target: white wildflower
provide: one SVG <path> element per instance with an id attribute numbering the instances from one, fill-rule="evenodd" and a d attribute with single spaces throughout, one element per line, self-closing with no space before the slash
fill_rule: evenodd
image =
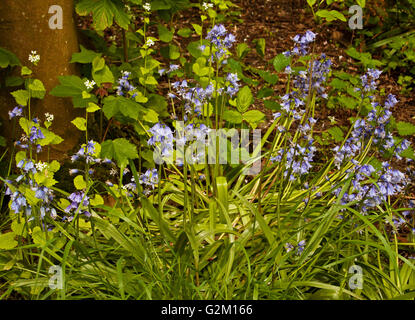
<path id="1" fill-rule="evenodd" d="M 41 162 L 36 163 L 36 165 L 35 165 L 37 170 L 42 172 L 43 170 L 47 168 L 47 164 L 40 161 Z"/>
<path id="2" fill-rule="evenodd" d="M 145 44 L 146 47 L 150 47 L 154 45 L 154 41 L 152 39 L 148 39 Z"/>
<path id="3" fill-rule="evenodd" d="M 150 11 L 151 10 L 151 6 L 150 3 L 145 3 L 143 6 L 143 7 L 146 11 Z"/>
<path id="4" fill-rule="evenodd" d="M 202 2 L 204 3 L 202 5 L 204 10 L 208 10 L 208 9 L 213 7 L 213 4 L 211 3 Z"/>
<path id="5" fill-rule="evenodd" d="M 36 51 L 31 51 L 31 55 L 30 53 L 28 60 L 33 63 L 36 64 L 40 61 L 40 55 L 38 55 Z"/>
<path id="6" fill-rule="evenodd" d="M 91 89 L 95 86 L 96 82 L 93 80 L 89 81 L 91 80 L 86 80 L 84 83 L 87 88 L 90 89 Z"/>
<path id="7" fill-rule="evenodd" d="M 46 121 L 48 122 L 52 122 L 54 120 L 54 116 L 53 114 L 45 113 Z"/>

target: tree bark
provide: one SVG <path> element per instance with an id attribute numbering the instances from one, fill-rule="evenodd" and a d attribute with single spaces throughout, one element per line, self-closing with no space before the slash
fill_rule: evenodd
<path id="1" fill-rule="evenodd" d="M 34 78 L 40 79 L 48 92 L 59 84 L 58 77 L 64 75 L 77 74 L 76 65 L 69 63 L 73 53 L 78 51 L 78 42 L 74 16 L 74 0 L 0 0 L 0 46 L 16 54 L 22 63 L 32 69 Z M 43 122 L 46 112 L 54 115 L 54 120 L 50 129 L 65 140 L 60 144 L 51 146 L 50 153 L 50 159 L 62 160 L 68 157 L 68 152 L 78 144 L 80 132 L 69 122 L 79 115 L 80 109 L 74 109 L 71 100 L 52 96 L 47 93 L 44 100 L 32 99 L 32 115 L 37 116 Z M 2 121 L 1 132 L 9 141 L 16 139 L 11 136 L 11 122 L 8 117 L 8 111 L 14 108 L 16 103 L 10 93 L 18 88 L 8 88 L 0 91 L 0 117 Z M 53 5 L 59 5 L 62 9 L 63 29 L 51 29 L 48 22 L 53 15 L 49 13 L 49 8 Z M 33 66 L 27 59 L 33 49 L 40 55 L 40 61 L 37 66 Z M 44 160 L 47 154 L 44 150 L 39 157 Z"/>

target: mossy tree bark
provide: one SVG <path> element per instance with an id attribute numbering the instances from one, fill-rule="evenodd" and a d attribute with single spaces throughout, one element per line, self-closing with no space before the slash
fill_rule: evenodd
<path id="1" fill-rule="evenodd" d="M 78 41 L 74 18 L 74 0 L 37 0 L 33 1 L 21 0 L 0 0 L 0 46 L 16 54 L 22 63 L 32 69 L 34 77 L 41 80 L 48 92 L 58 84 L 58 76 L 76 74 L 76 66 L 69 63 L 73 53 L 78 51 Z M 32 114 L 39 117 L 43 122 L 46 112 L 54 115 L 54 120 L 50 129 L 65 140 L 59 145 L 51 146 L 50 155 L 51 159 L 63 160 L 67 157 L 68 152 L 75 147 L 79 140 L 79 131 L 69 122 L 79 115 L 80 110 L 73 108 L 71 100 L 54 97 L 47 93 L 43 100 L 33 99 L 32 104 Z M 17 105 L 10 93 L 17 88 L 8 88 L 0 91 L 0 117 L 3 124 L 0 128 L 1 133 L 10 141 L 14 139 L 11 135 L 11 123 L 8 118 L 8 111 Z M 54 14 L 49 13 L 49 8 L 54 5 L 62 7 L 62 29 L 51 29 L 48 22 Z M 31 50 L 36 50 L 41 59 L 37 66 L 33 67 L 27 60 Z M 39 157 L 45 159 L 45 151 Z"/>

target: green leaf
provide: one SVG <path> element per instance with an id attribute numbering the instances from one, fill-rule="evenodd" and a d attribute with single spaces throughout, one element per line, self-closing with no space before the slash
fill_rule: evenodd
<path id="1" fill-rule="evenodd" d="M 120 167 L 127 165 L 128 161 L 134 159 L 138 158 L 138 154 L 136 148 L 137 147 L 124 138 L 120 138 L 113 140 L 107 140 L 102 143 L 101 156 L 102 158 L 106 158 L 115 160 Z"/>
<path id="2" fill-rule="evenodd" d="M 81 52 L 75 53 L 72 56 L 70 63 L 80 63 L 84 64 L 91 63 L 95 60 L 94 59 L 98 57 L 99 59 L 102 55 L 102 53 L 98 53 L 94 51 L 86 49 L 86 48 L 81 45 L 80 46 Z"/>
<path id="3" fill-rule="evenodd" d="M 104 200 L 103 199 L 100 195 L 96 194 L 94 198 L 90 200 L 90 204 L 93 206 L 103 205 L 104 204 Z"/>
<path id="4" fill-rule="evenodd" d="M 152 11 L 161 10 L 168 10 L 172 8 L 172 3 L 174 3 L 174 2 L 163 0 L 154 0 L 152 1 L 151 2 L 151 9 Z"/>
<path id="5" fill-rule="evenodd" d="M 252 110 L 245 112 L 243 115 L 243 120 L 247 121 L 249 124 L 255 128 L 259 122 L 260 122 L 265 118 L 265 114 L 258 110 Z"/>
<path id="6" fill-rule="evenodd" d="M 15 160 L 17 165 L 21 160 L 25 160 L 27 158 L 26 153 L 25 151 L 19 151 L 15 156 Z"/>
<path id="7" fill-rule="evenodd" d="M 72 125 L 73 124 L 81 131 L 85 131 L 87 130 L 86 125 L 86 119 L 81 117 L 78 117 L 71 121 Z"/>
<path id="8" fill-rule="evenodd" d="M 157 123 L 159 120 L 159 116 L 157 112 L 151 109 L 148 109 L 146 113 L 143 117 L 143 120 L 152 123 Z"/>
<path id="9" fill-rule="evenodd" d="M 149 99 L 146 105 L 146 107 L 150 108 L 154 110 L 160 115 L 162 116 L 164 114 L 168 116 L 167 111 L 166 113 L 168 104 L 165 97 L 155 94 L 151 94 L 149 97 Z"/>
<path id="10" fill-rule="evenodd" d="M 180 51 L 178 46 L 170 44 L 169 47 L 169 57 L 171 60 L 175 60 L 179 58 L 180 56 Z"/>
<path id="11" fill-rule="evenodd" d="M 84 16 L 92 12 L 93 16 L 93 24 L 95 30 L 100 31 L 112 26 L 114 19 L 118 25 L 127 30 L 130 22 L 129 16 L 125 12 L 122 3 L 118 1 L 114 2 L 110 0 L 98 0 L 94 1 L 88 0 L 81 0 L 76 6 L 76 11 L 79 15 Z"/>
<path id="12" fill-rule="evenodd" d="M 5 80 L 5 85 L 9 87 L 13 87 L 20 86 L 24 83 L 24 81 L 21 77 L 13 76 L 7 76 Z"/>
<path id="13" fill-rule="evenodd" d="M 341 80 L 337 78 L 334 78 L 330 83 L 329 85 L 335 89 L 342 90 L 347 88 L 348 86 L 348 82 Z"/>
<path id="14" fill-rule="evenodd" d="M 18 244 L 18 242 L 14 239 L 15 237 L 15 233 L 13 232 L 7 232 L 9 233 L 1 234 L 0 237 L 0 249 L 7 250 L 9 250 L 15 248 Z"/>
<path id="15" fill-rule="evenodd" d="M 401 136 L 415 135 L 415 127 L 413 124 L 406 122 L 398 122 L 396 125 L 398 132 Z"/>
<path id="16" fill-rule="evenodd" d="M 356 0 L 357 3 L 360 7 L 365 8 L 366 0 Z M 415 7 L 415 2 L 414 5 Z"/>
<path id="17" fill-rule="evenodd" d="M 22 76 L 27 75 L 31 75 L 32 73 L 32 69 L 31 71 L 28 67 L 24 66 L 23 66 L 21 70 L 21 74 Z"/>
<path id="18" fill-rule="evenodd" d="M 57 160 L 53 160 L 49 165 L 49 171 L 53 172 L 57 172 L 60 168 L 60 164 Z"/>
<path id="19" fill-rule="evenodd" d="M 192 34 L 192 30 L 189 28 L 183 28 L 181 29 L 176 33 L 180 36 L 187 38 Z"/>
<path id="20" fill-rule="evenodd" d="M 243 59 L 244 57 L 250 50 L 249 46 L 245 43 L 241 43 L 239 44 L 238 45 L 236 51 L 237 52 L 237 56 L 239 59 Z"/>
<path id="21" fill-rule="evenodd" d="M 103 107 L 102 109 L 107 119 L 109 119 L 118 114 L 121 114 L 132 119 L 137 120 L 140 113 L 144 112 L 144 108 L 139 104 L 135 102 L 130 99 L 120 96 L 117 97 L 112 96 L 105 98 Z"/>
<path id="22" fill-rule="evenodd" d="M 29 120 L 23 117 L 22 116 L 19 120 L 19 123 L 21 127 L 26 134 L 27 135 L 29 135 L 30 129 L 36 124 L 32 121 L 29 122 Z"/>
<path id="23" fill-rule="evenodd" d="M 74 181 L 74 186 L 75 186 L 77 190 L 82 190 L 86 188 L 87 186 L 86 182 L 85 181 L 83 176 L 81 175 L 79 175 L 75 177 L 73 183 Z"/>
<path id="24" fill-rule="evenodd" d="M 278 75 L 274 74 L 271 73 L 267 71 L 259 70 L 258 73 L 261 77 L 263 79 L 267 82 L 272 85 L 274 85 L 278 82 L 279 78 Z"/>
<path id="25" fill-rule="evenodd" d="M 276 71 L 279 72 L 280 72 L 286 68 L 290 63 L 290 58 L 281 53 L 275 57 L 273 61 L 273 65 Z"/>
<path id="26" fill-rule="evenodd" d="M 33 82 L 30 83 L 28 87 L 31 92 L 32 97 L 42 99 L 44 98 L 46 91 L 46 90 L 43 84 L 40 80 L 36 79 L 34 79 Z"/>
<path id="27" fill-rule="evenodd" d="M 135 98 L 135 101 L 139 103 L 147 103 L 148 99 L 149 98 L 145 97 L 141 91 L 139 91 L 135 94 L 137 94 Z"/>
<path id="28" fill-rule="evenodd" d="M 0 68 L 5 68 L 9 66 L 16 66 L 21 65 L 21 63 L 15 54 L 3 48 L 0 48 Z"/>
<path id="29" fill-rule="evenodd" d="M 267 87 L 263 87 L 265 88 L 260 89 L 257 94 L 257 98 L 260 99 L 267 97 L 269 97 L 273 95 L 275 91 L 271 88 Z"/>
<path id="30" fill-rule="evenodd" d="M 256 39 L 252 42 L 256 44 L 256 50 L 258 54 L 262 57 L 264 57 L 265 53 L 265 49 L 266 43 L 264 38 L 258 38 L 260 39 Z"/>
<path id="31" fill-rule="evenodd" d="M 158 83 L 156 79 L 152 76 L 148 76 L 145 81 L 145 84 L 148 85 L 157 85 Z"/>
<path id="32" fill-rule="evenodd" d="M 229 123 L 238 124 L 242 123 L 243 119 L 241 114 L 238 111 L 234 110 L 225 110 L 223 115 L 223 119 Z"/>
<path id="33" fill-rule="evenodd" d="M 172 41 L 174 33 L 175 32 L 171 32 L 168 28 L 161 24 L 160 23 L 157 27 L 158 29 L 159 39 L 164 42 L 168 43 Z"/>
<path id="34" fill-rule="evenodd" d="M 15 235 L 19 235 L 26 236 L 27 232 L 25 227 L 25 223 L 24 221 L 18 222 L 18 219 L 14 219 L 11 225 L 11 228 L 15 234 Z"/>
<path id="35" fill-rule="evenodd" d="M 251 91 L 249 87 L 248 86 L 244 86 L 238 93 L 237 98 L 237 108 L 239 112 L 243 113 L 248 109 L 251 104 L 253 100 L 253 96 Z"/>
<path id="36" fill-rule="evenodd" d="M 105 65 L 105 61 L 104 58 L 97 57 L 93 60 L 92 64 L 93 68 L 92 69 L 92 76 L 94 80 L 97 84 L 99 86 L 103 83 L 114 83 L 114 77 L 111 71 L 108 66 Z"/>
<path id="37" fill-rule="evenodd" d="M 342 142 L 344 138 L 344 135 L 342 130 L 338 127 L 333 127 L 328 130 L 328 131 L 331 135 L 335 141 L 336 142 Z"/>
<path id="38" fill-rule="evenodd" d="M 96 104 L 91 102 L 89 103 L 88 104 L 87 112 L 92 113 L 96 111 L 102 109 Z"/>
<path id="39" fill-rule="evenodd" d="M 192 25 L 197 35 L 200 35 L 198 36 L 202 35 L 202 27 L 200 25 L 192 23 Z"/>
<path id="40" fill-rule="evenodd" d="M 24 106 L 27 106 L 27 103 L 29 99 L 29 92 L 26 90 L 19 90 L 11 92 L 11 94 L 15 99 L 17 104 Z"/>
<path id="41" fill-rule="evenodd" d="M 44 246 L 47 242 L 46 239 L 45 234 L 39 226 L 37 226 L 33 228 L 32 233 L 33 242 L 36 244 Z"/>
<path id="42" fill-rule="evenodd" d="M 42 147 L 43 146 L 51 144 L 55 144 L 53 145 L 60 144 L 64 140 L 59 136 L 52 132 L 44 128 L 41 128 L 41 130 L 45 138 L 39 141 L 39 143 Z"/>
<path id="43" fill-rule="evenodd" d="M 60 84 L 51 90 L 50 93 L 51 95 L 59 97 L 71 97 L 73 101 L 74 107 L 87 108 L 89 102 L 97 102 L 97 98 L 91 94 L 90 98 L 86 99 L 83 98 L 83 92 L 87 90 L 83 80 L 77 76 L 71 75 L 69 76 L 62 76 L 58 77 Z"/>
<path id="44" fill-rule="evenodd" d="M 329 22 L 337 20 L 340 20 L 345 22 L 347 20 L 344 15 L 340 12 L 336 10 L 320 10 L 315 14 L 318 16 L 324 18 Z"/>
<path id="45" fill-rule="evenodd" d="M 195 41 L 188 44 L 187 47 L 188 52 L 196 59 L 202 56 L 202 52 L 199 48 L 201 44 L 200 39 L 199 41 Z M 209 46 L 209 42 L 208 41 L 204 39 L 202 42 L 202 44 L 208 47 Z"/>

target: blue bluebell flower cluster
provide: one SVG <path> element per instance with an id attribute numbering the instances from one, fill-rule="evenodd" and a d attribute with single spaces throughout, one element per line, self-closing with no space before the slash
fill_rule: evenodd
<path id="1" fill-rule="evenodd" d="M 17 106 L 12 110 L 8 112 L 9 115 L 9 119 L 13 119 L 13 118 L 22 116 L 23 114 L 23 106 L 19 105 L 20 106 Z"/>
<path id="2" fill-rule="evenodd" d="M 354 168 L 347 171 L 348 177 L 352 177 L 350 188 L 347 192 L 344 193 L 340 203 L 345 205 L 356 200 L 356 206 L 364 213 L 370 209 L 378 206 L 387 201 L 387 198 L 401 193 L 407 184 L 407 179 L 401 171 L 392 168 L 388 162 L 382 162 L 382 169 L 377 171 L 372 165 L 368 164 L 360 165 L 355 160 L 351 160 L 354 165 Z M 337 197 L 340 193 L 342 188 L 338 188 L 333 191 Z"/>
<path id="3" fill-rule="evenodd" d="M 70 222 L 74 219 L 74 214 L 85 215 L 85 216 L 90 218 L 91 214 L 88 210 L 89 202 L 89 198 L 85 193 L 84 191 L 78 191 L 69 195 L 68 198 L 71 202 L 69 206 L 66 207 L 65 212 L 69 214 L 62 219 L 64 221 Z"/>
<path id="4" fill-rule="evenodd" d="M 294 47 L 291 51 L 287 51 L 283 54 L 288 57 L 289 56 L 293 56 L 297 55 L 299 56 L 303 56 L 307 55 L 309 47 L 310 44 L 315 41 L 316 35 L 316 34 L 309 30 L 307 30 L 304 35 L 297 34 L 293 39 L 295 43 Z"/>
<path id="5" fill-rule="evenodd" d="M 181 98 L 183 101 L 186 115 L 184 117 L 185 121 L 187 121 L 187 114 L 199 116 L 202 114 L 202 109 L 203 105 L 207 103 L 212 97 L 214 92 L 214 88 L 211 82 L 205 89 L 197 86 L 193 87 L 189 87 L 188 81 L 185 80 L 181 81 L 173 82 L 172 87 L 175 91 L 175 93 L 169 93 L 169 98 Z"/>
<path id="6" fill-rule="evenodd" d="M 160 152 L 162 157 L 166 157 L 167 158 L 171 156 L 174 148 L 173 141 L 174 143 L 174 138 L 172 130 L 165 124 L 158 123 L 148 130 L 152 135 L 147 142 L 149 146 L 155 146 Z"/>
<path id="7" fill-rule="evenodd" d="M 307 146 L 303 147 L 299 144 L 294 144 L 286 149 L 283 148 L 278 150 L 277 156 L 269 158 L 272 162 L 281 162 L 285 160 L 285 166 L 284 177 L 287 177 L 289 174 L 289 180 L 293 181 L 297 178 L 308 173 L 312 167 L 312 163 L 313 159 L 316 149 L 312 144 L 313 140 L 311 138 Z M 283 159 L 284 155 L 286 159 Z"/>
<path id="8" fill-rule="evenodd" d="M 16 167 L 20 169 L 21 173 L 15 180 L 16 181 L 7 180 L 7 185 L 5 194 L 10 196 L 10 207 L 16 214 L 23 213 L 30 217 L 30 220 L 34 219 L 33 212 L 33 207 L 34 203 L 29 201 L 26 197 L 27 196 L 25 191 L 27 187 L 33 192 L 36 199 L 36 207 L 39 208 L 39 215 L 40 219 L 44 219 L 45 215 L 49 215 L 52 219 L 56 219 L 57 215 L 56 209 L 53 207 L 52 203 L 54 198 L 54 194 L 53 190 L 45 186 L 39 185 L 34 178 L 35 173 L 45 174 L 44 172 L 47 168 L 46 164 L 39 163 L 35 164 L 32 160 L 28 159 L 20 160 Z"/>
<path id="9" fill-rule="evenodd" d="M 306 241 L 304 240 L 302 240 L 298 242 L 297 246 L 297 250 L 296 255 L 298 255 L 298 256 L 302 254 L 304 250 L 306 243 Z M 290 244 L 292 243 L 287 242 L 284 246 L 286 250 L 287 253 L 293 250 L 294 249 L 294 245 Z"/>
<path id="10" fill-rule="evenodd" d="M 179 70 L 180 66 L 176 64 L 170 64 L 169 69 L 165 70 L 167 69 L 160 69 L 158 72 L 161 77 L 163 75 L 166 74 L 168 75 L 175 71 Z"/>
<path id="11" fill-rule="evenodd" d="M 232 34 L 227 32 L 226 28 L 221 24 L 220 25 L 216 25 L 211 29 L 207 35 L 206 39 L 210 41 L 216 48 L 215 56 L 218 61 L 221 61 L 222 59 L 226 59 L 228 51 L 233 45 L 236 40 L 235 36 Z"/>
<path id="12" fill-rule="evenodd" d="M 147 187 L 151 187 L 153 190 L 155 187 L 159 182 L 159 178 L 158 174 L 157 169 L 153 168 L 148 170 L 143 174 L 140 177 L 139 183 L 142 184 Z"/>
<path id="13" fill-rule="evenodd" d="M 131 74 L 130 72 L 124 71 L 122 72 L 122 76 L 119 80 L 118 78 L 118 84 L 116 94 L 120 96 L 128 96 L 129 93 L 133 92 L 136 88 L 129 82 L 129 78 Z M 133 93 L 131 97 L 132 98 L 136 98 L 134 97 L 138 94 L 134 93 Z"/>
<path id="14" fill-rule="evenodd" d="M 81 159 L 85 159 L 86 163 L 100 163 L 102 160 L 96 156 L 96 151 L 95 147 L 97 143 L 92 140 L 91 139 L 88 143 L 82 146 L 81 147 L 76 154 L 72 155 L 71 157 L 72 163 Z M 106 159 L 105 158 L 104 162 L 110 162 L 110 160 Z"/>
<path id="15" fill-rule="evenodd" d="M 378 103 L 373 101 L 374 97 L 370 95 L 372 108 L 365 119 L 357 118 L 350 136 L 341 147 L 337 146 L 332 150 L 335 151 L 335 165 L 339 168 L 341 164 L 357 156 L 361 150 L 362 152 L 371 137 L 373 142 L 379 148 L 382 154 L 385 150 L 390 150 L 395 147 L 395 156 L 399 161 L 401 158 L 400 153 L 407 149 L 410 145 L 409 141 L 404 139 L 397 145 L 391 132 L 389 132 L 387 126 L 390 120 L 392 113 L 390 109 L 395 106 L 398 101 L 394 95 L 390 94 L 389 93 L 383 107 Z M 367 85 L 366 78 L 380 75 L 380 72 L 376 72 L 376 70 L 370 70 L 362 82 L 363 87 Z M 371 84 L 371 91 L 374 87 L 374 84 Z"/>

